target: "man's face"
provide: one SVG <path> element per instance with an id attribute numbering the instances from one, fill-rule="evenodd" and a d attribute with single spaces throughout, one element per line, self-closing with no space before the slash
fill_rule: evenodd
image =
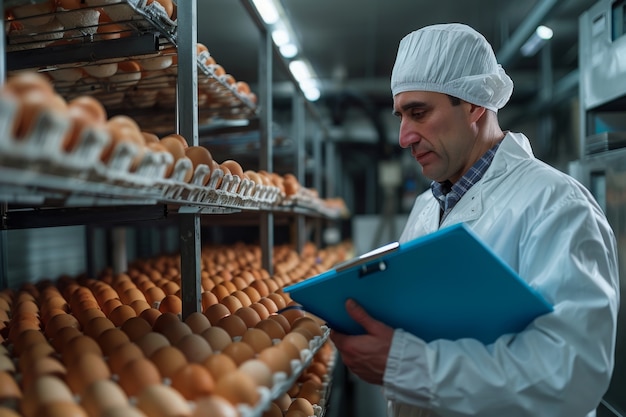
<path id="1" fill-rule="evenodd" d="M 447 95 L 433 92 L 411 91 L 397 94 L 394 98 L 394 114 L 400 118 L 400 123 L 399 145 L 404 148 L 410 148 L 413 156 L 421 166 L 424 175 L 428 178 L 438 182 L 450 181 L 454 183 L 467 171 L 480 156 L 475 150 L 477 130 L 472 113 L 477 107 L 462 100 L 460 105 L 453 105 Z"/>

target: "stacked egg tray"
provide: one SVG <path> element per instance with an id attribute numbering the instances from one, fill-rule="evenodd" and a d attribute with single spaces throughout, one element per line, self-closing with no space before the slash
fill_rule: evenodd
<path id="1" fill-rule="evenodd" d="M 34 14 L 28 11 L 27 16 L 16 15 L 12 20 L 4 20 L 8 29 L 7 38 L 7 52 L 44 48 L 58 41 L 97 41 L 105 39 L 107 34 L 98 31 L 100 23 L 100 9 L 114 22 L 123 24 L 122 31 L 130 33 L 144 32 L 157 29 L 174 42 L 176 35 L 177 22 L 171 20 L 162 5 L 155 1 L 149 3 L 145 0 L 86 0 L 79 9 L 65 9 L 59 5 L 55 10 L 44 11 L 40 14 Z M 32 2 L 27 1 L 17 2 L 8 8 L 9 12 L 22 6 L 27 8 Z"/>
<path id="2" fill-rule="evenodd" d="M 62 404 L 76 411 L 65 415 L 87 416 L 203 417 L 217 415 L 244 417 L 262 417 L 278 406 L 282 411 L 305 404 L 307 417 L 322 417 L 327 406 L 336 352 L 329 338 L 330 329 L 319 320 L 298 308 L 281 288 L 327 268 L 339 256 L 315 252 L 298 256 L 292 249 L 276 247 L 275 263 L 283 253 L 282 273 L 272 277 L 259 267 L 255 247 L 216 247 L 203 251 L 203 312 L 193 312 L 183 320 L 180 314 L 180 260 L 176 255 L 137 261 L 124 273 L 114 274 L 108 269 L 97 278 L 64 276 L 57 279 L 23 284 L 18 288 L 0 290 L 0 411 L 15 410 L 25 417 L 61 415 L 51 411 Z M 207 411 L 210 404 L 220 404 L 221 413 Z M 127 414 L 104 413 L 115 408 Z"/>
<path id="3" fill-rule="evenodd" d="M 115 35 L 132 42 L 134 37 L 157 30 L 166 36 L 159 38 L 159 51 L 122 58 L 114 58 L 49 65 L 38 68 L 53 79 L 57 91 L 68 99 L 85 94 L 89 94 L 100 101 L 113 113 L 127 113 L 139 109 L 144 113 L 136 118 L 146 117 L 155 131 L 171 131 L 174 124 L 173 118 L 176 100 L 176 81 L 178 74 L 176 43 L 177 22 L 171 20 L 161 5 L 156 1 L 149 3 L 145 0 L 92 0 L 86 2 L 93 5 L 67 11 L 59 6 L 56 11 L 49 16 L 50 22 L 36 26 L 29 26 L 29 21 L 45 21 L 46 16 L 39 15 L 18 20 L 25 27 L 21 29 L 12 29 L 11 21 L 5 20 L 5 26 L 10 29 L 7 35 L 7 52 L 41 49 L 50 46 L 61 48 L 54 55 L 60 56 L 73 45 L 98 44 L 107 41 L 102 38 L 111 35 L 112 28 L 101 34 L 97 28 L 115 25 Z M 250 95 L 238 91 L 231 76 L 216 73 L 217 64 L 208 62 L 209 52 L 204 50 L 197 53 L 198 73 L 198 106 L 200 123 L 209 123 L 214 120 L 250 118 L 256 115 L 256 105 Z M 116 71 L 117 66 L 126 62 L 140 65 L 141 70 L 127 73 Z M 114 19 L 111 23 L 98 23 L 99 9 Z M 59 41 L 67 44 L 55 46 Z"/>
<path id="4" fill-rule="evenodd" d="M 94 129 L 86 129 L 76 148 L 69 152 L 63 151 L 62 142 L 69 128 L 68 120 L 48 110 L 42 110 L 37 116 L 29 134 L 19 140 L 13 137 L 12 129 L 17 106 L 14 101 L 0 97 L 0 196 L 3 201 L 12 202 L 25 196 L 39 193 L 43 196 L 49 195 L 56 200 L 81 201 L 77 196 L 121 199 L 128 203 L 162 203 L 191 206 L 190 211 L 209 209 L 213 212 L 228 212 L 234 210 L 247 210 L 272 209 L 280 203 L 282 197 L 278 187 L 258 184 L 224 172 L 218 168 L 211 172 L 208 166 L 203 164 L 196 166 L 192 180 L 187 183 L 182 178 L 192 162 L 187 158 L 177 160 L 172 177 L 164 178 L 166 166 L 172 163 L 172 155 L 167 152 L 156 152 L 149 149 L 145 150 L 136 169 L 131 171 L 131 166 L 138 154 L 138 149 L 133 143 L 122 141 L 118 142 L 109 161 L 105 165 L 99 157 L 110 139 L 107 134 Z M 211 174 L 208 184 L 203 184 L 205 176 Z"/>

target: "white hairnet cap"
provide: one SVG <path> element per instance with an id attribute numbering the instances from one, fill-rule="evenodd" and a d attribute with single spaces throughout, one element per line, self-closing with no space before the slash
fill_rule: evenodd
<path id="1" fill-rule="evenodd" d="M 497 62 L 492 47 L 482 35 L 467 25 L 459 24 L 440 24 L 425 27 L 409 34 L 401 40 L 391 78 L 391 88 L 393 96 L 405 91 L 427 91 L 444 93 L 497 112 L 501 108 L 508 102 L 513 90 L 513 82 Z"/>

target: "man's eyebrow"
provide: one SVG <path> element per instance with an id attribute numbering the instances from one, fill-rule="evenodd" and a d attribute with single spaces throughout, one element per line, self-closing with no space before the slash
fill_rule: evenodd
<path id="1" fill-rule="evenodd" d="M 405 112 L 411 109 L 418 108 L 424 108 L 428 106 L 428 104 L 424 102 L 420 101 L 410 101 L 412 102 L 408 102 L 401 106 L 401 111 Z M 392 113 L 395 116 L 399 116 L 400 112 L 394 109 L 393 108 Z"/>

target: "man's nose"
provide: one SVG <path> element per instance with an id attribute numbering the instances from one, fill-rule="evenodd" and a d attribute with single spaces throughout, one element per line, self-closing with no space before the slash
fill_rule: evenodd
<path id="1" fill-rule="evenodd" d="M 409 124 L 401 121 L 399 136 L 399 145 L 403 148 L 408 148 L 413 143 L 420 137 L 414 132 L 410 132 Z"/>

